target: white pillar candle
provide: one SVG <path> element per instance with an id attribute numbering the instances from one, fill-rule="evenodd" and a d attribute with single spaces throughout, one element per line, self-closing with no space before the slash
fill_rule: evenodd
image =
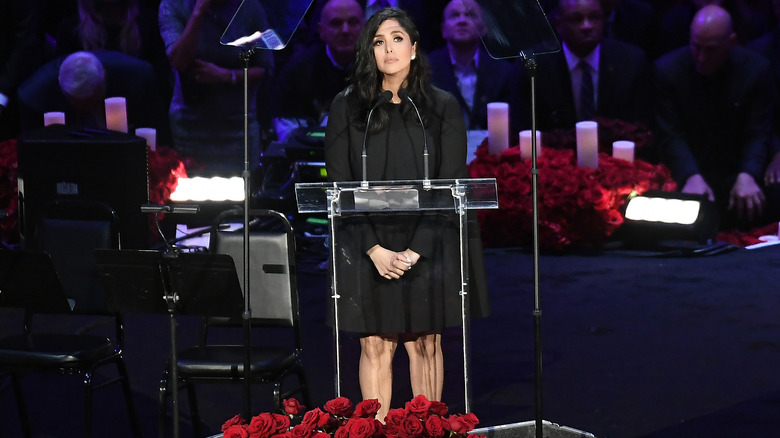
<path id="1" fill-rule="evenodd" d="M 492 154 L 497 154 L 509 147 L 509 107 L 508 103 L 502 102 L 492 102 L 487 104 L 487 118 L 488 130 L 489 152 Z"/>
<path id="2" fill-rule="evenodd" d="M 110 97 L 110 98 L 105 99 L 106 129 L 128 133 L 128 126 L 126 108 L 126 99 L 123 97 Z"/>
<path id="3" fill-rule="evenodd" d="M 594 169 L 598 167 L 598 126 L 597 122 L 589 121 L 576 122 L 576 134 L 577 162 L 579 167 L 585 167 Z"/>
<path id="4" fill-rule="evenodd" d="M 613 157 L 616 158 L 623 159 L 630 162 L 634 162 L 634 150 L 635 146 L 634 142 L 630 141 L 624 141 L 622 140 L 613 142 Z"/>
<path id="5" fill-rule="evenodd" d="M 65 112 L 47 112 L 43 114 L 44 118 L 44 126 L 48 126 L 54 124 L 60 124 L 65 125 Z"/>
<path id="6" fill-rule="evenodd" d="M 531 158 L 532 144 L 532 131 L 528 130 L 524 130 L 519 133 L 519 142 L 521 158 L 526 159 Z M 542 135 L 541 131 L 536 130 L 536 153 L 537 157 L 541 155 L 541 141 Z"/>
<path id="7" fill-rule="evenodd" d="M 156 130 L 153 128 L 138 128 L 134 131 L 136 135 L 145 139 L 148 147 L 153 151 L 157 150 L 156 149 Z"/>

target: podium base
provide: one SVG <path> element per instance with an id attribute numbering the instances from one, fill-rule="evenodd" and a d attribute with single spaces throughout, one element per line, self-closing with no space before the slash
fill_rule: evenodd
<path id="1" fill-rule="evenodd" d="M 481 435 L 487 438 L 536 438 L 536 421 L 527 421 L 525 422 L 515 423 L 479 428 L 469 432 L 474 435 Z M 596 438 L 593 434 L 543 420 L 543 434 L 545 438 Z"/>

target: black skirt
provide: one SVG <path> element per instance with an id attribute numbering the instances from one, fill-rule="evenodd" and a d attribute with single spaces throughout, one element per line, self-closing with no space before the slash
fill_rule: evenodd
<path id="1" fill-rule="evenodd" d="M 439 331 L 446 327 L 457 326 L 462 323 L 460 251 L 458 217 L 454 213 L 428 212 L 409 214 L 379 214 L 347 216 L 337 219 L 336 235 L 330 244 L 335 244 L 336 256 L 335 263 L 339 296 L 338 305 L 340 330 L 365 334 L 416 333 Z M 374 234 L 382 247 L 399 252 L 406 250 L 413 237 L 427 248 L 428 256 L 423 257 L 398 280 L 389 280 L 380 276 L 366 251 L 374 240 Z M 487 308 L 486 297 L 476 296 L 484 293 L 484 288 L 478 288 L 468 296 L 472 317 L 482 316 Z M 329 322 L 333 324 L 333 306 L 331 301 Z M 471 248 L 481 255 L 482 247 Z"/>

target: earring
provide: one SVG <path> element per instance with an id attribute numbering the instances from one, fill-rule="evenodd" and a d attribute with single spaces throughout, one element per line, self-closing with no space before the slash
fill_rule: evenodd
<path id="1" fill-rule="evenodd" d="M 417 55 L 412 54 L 414 55 L 411 55 L 411 59 L 414 60 L 416 56 Z"/>

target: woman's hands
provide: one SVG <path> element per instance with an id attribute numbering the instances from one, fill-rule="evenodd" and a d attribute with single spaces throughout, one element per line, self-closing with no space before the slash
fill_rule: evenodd
<path id="1" fill-rule="evenodd" d="M 416 264 L 420 257 L 417 253 L 409 249 L 402 252 L 397 252 L 389 250 L 378 245 L 376 245 L 367 251 L 367 252 L 379 274 L 386 279 L 398 279 L 415 264 Z"/>

